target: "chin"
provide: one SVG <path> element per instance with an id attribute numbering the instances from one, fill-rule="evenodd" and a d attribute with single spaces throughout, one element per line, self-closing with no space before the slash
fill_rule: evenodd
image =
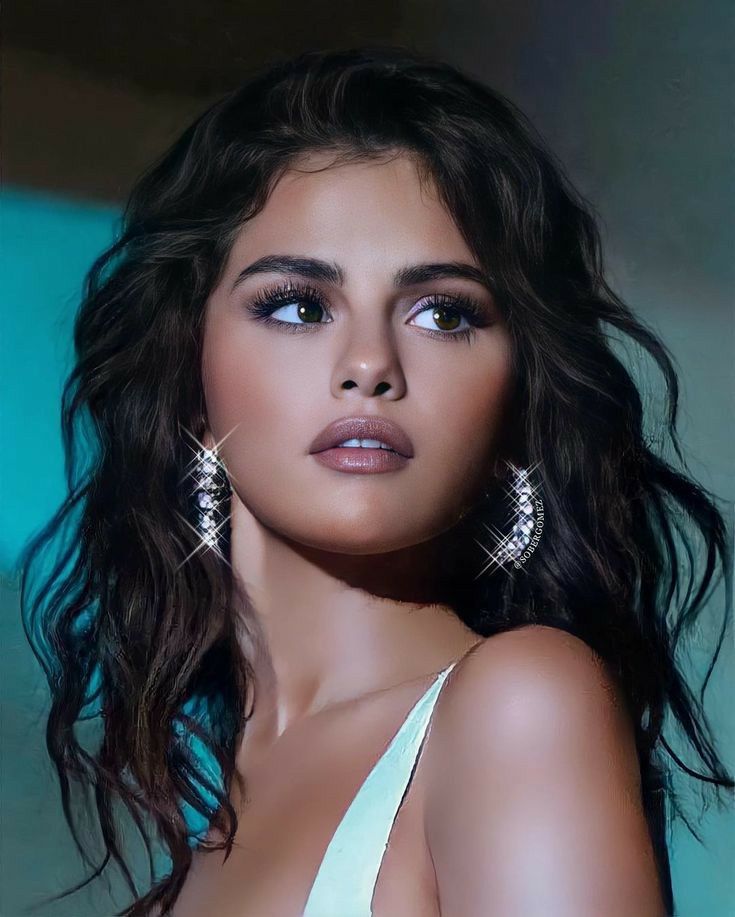
<path id="1" fill-rule="evenodd" d="M 323 524 L 311 524 L 306 531 L 302 525 L 282 533 L 291 540 L 312 549 L 338 554 L 353 555 L 378 555 L 409 548 L 430 540 L 453 526 L 449 524 L 443 526 L 435 520 L 433 525 L 428 526 L 417 519 L 414 526 L 407 525 L 409 520 L 394 511 L 379 519 L 373 514 L 355 515 L 348 519 L 325 515 Z"/>
<path id="2" fill-rule="evenodd" d="M 320 531 L 300 532 L 297 537 L 290 536 L 292 540 L 309 548 L 331 553 L 357 556 L 388 553 L 417 543 L 417 539 L 408 534 L 401 537 L 401 533 L 397 533 L 393 526 L 370 533 L 347 526 L 343 529 L 339 526 L 332 525 Z"/>

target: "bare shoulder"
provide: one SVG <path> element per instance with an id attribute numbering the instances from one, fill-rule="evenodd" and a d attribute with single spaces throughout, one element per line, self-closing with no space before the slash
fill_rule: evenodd
<path id="1" fill-rule="evenodd" d="M 503 667 L 515 670 L 519 663 L 532 671 L 539 665 L 564 676 L 567 664 L 574 663 L 578 675 L 585 666 L 598 673 L 605 666 L 604 662 L 594 650 L 580 638 L 561 629 L 545 625 L 525 625 L 481 640 L 466 657 L 461 666 L 464 671 L 470 671 L 475 675 L 483 671 L 489 675 L 501 671 Z M 564 663 L 562 669 L 557 668 L 559 662 Z"/>
<path id="2" fill-rule="evenodd" d="M 475 732 L 479 723 L 503 729 L 506 739 L 515 734 L 518 738 L 530 727 L 580 729 L 588 717 L 610 723 L 612 717 L 625 732 L 628 721 L 622 690 L 606 662 L 583 640 L 563 630 L 543 625 L 530 625 L 481 640 L 456 668 L 451 683 L 446 686 L 442 713 L 438 714 L 452 730 L 468 730 Z"/>
<path id="3" fill-rule="evenodd" d="M 652 847 L 642 807 L 640 777 L 634 731 L 620 686 L 605 662 L 581 639 L 553 627 L 534 625 L 499 634 L 480 642 L 451 672 L 437 703 L 432 724 L 425 805 L 425 831 L 435 868 L 442 912 L 459 915 L 478 913 L 551 914 L 580 915 L 663 914 Z"/>

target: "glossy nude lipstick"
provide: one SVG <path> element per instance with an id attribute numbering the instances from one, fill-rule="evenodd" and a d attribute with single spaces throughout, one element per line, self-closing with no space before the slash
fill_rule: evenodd
<path id="1" fill-rule="evenodd" d="M 398 470 L 406 466 L 413 455 L 413 446 L 405 431 L 395 423 L 385 418 L 374 415 L 340 418 L 327 426 L 312 442 L 309 451 L 323 465 L 342 472 L 363 474 L 380 473 Z"/>

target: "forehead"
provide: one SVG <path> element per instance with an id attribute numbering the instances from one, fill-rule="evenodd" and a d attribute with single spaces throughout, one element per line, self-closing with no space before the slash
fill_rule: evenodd
<path id="1" fill-rule="evenodd" d="M 302 158 L 277 181 L 263 209 L 246 224 L 233 246 L 233 257 L 239 260 L 277 253 L 305 254 L 339 261 L 347 266 L 363 261 L 374 264 L 377 258 L 390 269 L 394 262 L 403 264 L 407 259 L 475 261 L 451 215 L 440 199 L 434 183 L 425 177 L 421 178 L 416 164 L 411 157 L 402 155 L 387 159 L 334 164 L 334 155 L 311 154 Z"/>

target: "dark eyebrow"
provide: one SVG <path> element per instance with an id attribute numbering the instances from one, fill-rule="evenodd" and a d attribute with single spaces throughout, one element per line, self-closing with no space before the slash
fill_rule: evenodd
<path id="1" fill-rule="evenodd" d="M 241 271 L 233 284 L 231 292 L 248 277 L 261 273 L 287 273 L 343 287 L 345 280 L 345 273 L 339 265 L 316 258 L 284 255 L 268 255 L 257 260 Z M 427 263 L 408 266 L 400 269 L 394 274 L 393 285 L 397 288 L 415 285 L 439 279 L 464 279 L 482 284 L 491 292 L 492 288 L 489 278 L 480 270 L 472 265 L 460 262 L 448 262 L 446 263 Z"/>

